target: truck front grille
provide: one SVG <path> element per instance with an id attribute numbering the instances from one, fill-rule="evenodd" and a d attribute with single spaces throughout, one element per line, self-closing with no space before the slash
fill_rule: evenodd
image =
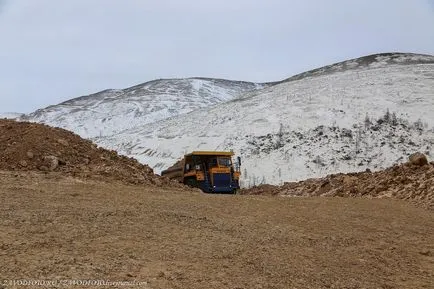
<path id="1" fill-rule="evenodd" d="M 217 173 L 213 174 L 213 184 L 216 188 L 223 187 L 229 187 L 231 184 L 231 178 L 230 174 L 220 173 Z"/>

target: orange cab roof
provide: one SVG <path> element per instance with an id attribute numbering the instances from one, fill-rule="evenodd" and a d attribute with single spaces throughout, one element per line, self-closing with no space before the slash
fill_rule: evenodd
<path id="1" fill-rule="evenodd" d="M 224 151 L 193 151 L 192 153 L 186 154 L 186 156 L 199 155 L 217 156 L 233 156 L 234 154 L 235 153 L 228 151 L 230 152 Z"/>

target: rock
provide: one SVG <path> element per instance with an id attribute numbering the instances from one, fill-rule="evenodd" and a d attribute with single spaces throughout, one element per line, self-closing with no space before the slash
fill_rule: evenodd
<path id="1" fill-rule="evenodd" d="M 21 160 L 19 163 L 20 166 L 23 167 L 27 167 L 28 164 L 27 163 L 25 160 Z"/>
<path id="2" fill-rule="evenodd" d="M 49 170 L 47 166 L 40 166 L 38 169 L 42 171 L 48 171 Z"/>
<path id="3" fill-rule="evenodd" d="M 59 139 L 56 141 L 60 144 L 64 145 L 65 146 L 69 146 L 68 140 L 67 142 L 65 139 Z"/>
<path id="4" fill-rule="evenodd" d="M 33 159 L 34 157 L 34 156 L 33 152 L 29 151 L 25 154 L 27 154 L 27 156 L 29 159 Z"/>
<path id="5" fill-rule="evenodd" d="M 45 156 L 44 159 L 48 164 L 49 165 L 49 169 L 52 171 L 56 169 L 59 165 L 59 159 L 55 156 Z"/>
<path id="6" fill-rule="evenodd" d="M 410 164 L 419 166 L 423 166 L 428 164 L 428 161 L 425 155 L 419 152 L 410 155 L 409 160 Z"/>

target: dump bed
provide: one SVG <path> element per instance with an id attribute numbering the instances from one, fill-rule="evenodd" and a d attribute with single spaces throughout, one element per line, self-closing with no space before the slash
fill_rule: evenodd
<path id="1" fill-rule="evenodd" d="M 175 179 L 181 182 L 182 182 L 183 176 L 183 167 L 184 159 L 183 159 L 181 160 L 180 160 L 173 165 L 167 169 L 162 171 L 161 174 L 163 176 L 167 177 L 171 179 Z"/>

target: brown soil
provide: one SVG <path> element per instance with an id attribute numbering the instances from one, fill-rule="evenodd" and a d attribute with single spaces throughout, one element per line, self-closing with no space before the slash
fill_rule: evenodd
<path id="1" fill-rule="evenodd" d="M 54 128 L 40 124 L 0 119 L 0 169 L 19 171 L 54 171 L 81 178 L 96 178 L 122 181 L 127 183 L 142 184 L 171 185 L 180 186 L 176 183 L 155 175 L 152 169 L 134 159 L 118 155 L 117 152 L 99 148 L 90 141 L 83 139 L 77 135 L 64 129 Z"/>
<path id="2" fill-rule="evenodd" d="M 69 288 L 327 288 L 434 288 L 434 216 L 432 211 L 399 200 L 354 198 L 279 198 L 268 196 L 211 195 L 182 190 L 75 179 L 58 173 L 22 172 L 0 171 L 0 280 L 5 288 L 48 288 L 32 286 L 8 286 L 16 280 L 82 280 L 135 281 L 144 282 L 141 286 L 92 286 L 76 285 Z"/>
<path id="3" fill-rule="evenodd" d="M 261 195 L 259 194 L 274 195 L 303 196 L 328 196 L 351 197 L 384 198 L 388 198 L 403 199 L 424 207 L 434 210 L 434 163 L 429 163 L 421 162 L 420 165 L 409 163 L 395 166 L 382 171 L 374 172 L 365 172 L 345 174 L 338 174 L 330 175 L 324 178 L 310 179 L 303 181 L 285 183 L 281 186 L 263 185 L 246 190 L 242 190 L 244 194 Z"/>

